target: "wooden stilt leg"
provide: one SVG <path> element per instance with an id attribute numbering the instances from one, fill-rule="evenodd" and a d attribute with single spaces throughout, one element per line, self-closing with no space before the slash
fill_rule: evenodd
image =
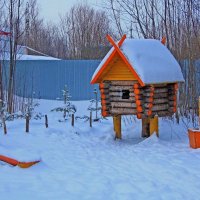
<path id="1" fill-rule="evenodd" d="M 119 116 L 113 116 L 113 121 L 115 134 L 115 138 L 117 139 L 121 139 L 121 115 L 117 115 Z"/>
<path id="2" fill-rule="evenodd" d="M 154 118 L 151 118 L 150 121 L 150 135 L 152 135 L 155 131 L 158 138 L 159 136 L 158 121 L 158 116 L 154 116 Z"/>
<path id="3" fill-rule="evenodd" d="M 142 118 L 142 137 L 149 137 L 150 135 L 150 122 L 149 124 L 150 120 L 147 116 L 147 118 Z"/>
<path id="4" fill-rule="evenodd" d="M 142 121 L 142 137 L 147 137 L 151 136 L 155 131 L 156 133 L 156 135 L 159 136 L 158 123 L 158 116 L 153 117 L 155 118 L 143 118 Z"/>

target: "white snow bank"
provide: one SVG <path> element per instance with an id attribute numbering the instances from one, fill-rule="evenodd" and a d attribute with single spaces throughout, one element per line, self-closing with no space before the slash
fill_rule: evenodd
<path id="1" fill-rule="evenodd" d="M 100 122 L 94 122 L 91 129 L 88 122 L 75 121 L 75 128 L 71 127 L 71 120 L 60 124 L 58 120 L 63 114 L 59 113 L 48 112 L 54 107 L 58 106 L 62 102 L 47 100 L 42 100 L 39 110 L 45 114 L 48 114 L 49 126 L 47 130 L 44 125 L 44 119 L 36 121 L 31 119 L 30 124 L 30 133 L 25 133 L 25 120 L 18 120 L 7 123 L 8 133 L 5 137 L 1 128 L 0 141 L 0 154 L 11 156 L 19 160 L 41 158 L 42 162 L 27 169 L 21 169 L 17 167 L 11 167 L 2 162 L 0 165 L 0 188 L 1 200 L 14 199 L 27 200 L 41 200 L 46 199 L 51 200 L 55 199 L 64 200 L 68 199 L 79 200 L 93 199 L 102 200 L 106 199 L 113 200 L 117 200 L 150 199 L 155 200 L 159 199 L 164 200 L 174 199 L 178 200 L 187 199 L 199 199 L 200 193 L 200 175 L 199 171 L 200 161 L 200 149 L 194 150 L 189 148 L 187 132 L 187 127 L 184 127 L 184 123 L 176 124 L 169 120 L 164 120 L 160 119 L 160 135 L 159 139 L 154 135 L 147 139 L 142 141 L 140 136 L 141 132 L 141 122 L 129 117 L 122 119 L 122 132 L 123 140 L 114 140 L 113 131 L 112 119 L 104 120 Z M 84 101 L 73 102 L 77 107 L 78 113 L 75 115 L 89 115 L 87 108 L 90 102 Z"/>

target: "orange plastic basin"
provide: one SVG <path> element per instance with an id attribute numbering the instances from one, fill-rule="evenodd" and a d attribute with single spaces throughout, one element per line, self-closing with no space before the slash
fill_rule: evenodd
<path id="1" fill-rule="evenodd" d="M 190 129 L 188 129 L 188 133 L 189 137 L 190 147 L 196 149 L 196 148 L 200 148 L 200 130 Z"/>

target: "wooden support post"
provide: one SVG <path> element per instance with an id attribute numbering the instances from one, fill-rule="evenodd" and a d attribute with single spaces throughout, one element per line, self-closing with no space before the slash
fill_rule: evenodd
<path id="1" fill-rule="evenodd" d="M 92 111 L 90 111 L 90 121 L 89 119 L 90 123 L 90 127 L 92 127 Z"/>
<path id="2" fill-rule="evenodd" d="M 153 118 L 147 117 L 149 118 L 143 118 L 142 121 L 142 137 L 147 137 L 151 136 L 155 131 L 156 133 L 156 135 L 159 136 L 158 125 L 158 116 L 154 116 Z"/>
<path id="3" fill-rule="evenodd" d="M 45 115 L 45 125 L 47 129 L 48 127 L 48 117 L 49 116 Z"/>
<path id="4" fill-rule="evenodd" d="M 158 122 L 158 116 L 157 115 L 153 117 L 155 118 L 151 118 L 150 121 L 150 135 L 152 135 L 155 131 L 158 138 L 159 137 L 159 133 Z"/>
<path id="5" fill-rule="evenodd" d="M 200 129 L 200 95 L 199 97 L 199 131 Z"/>
<path id="6" fill-rule="evenodd" d="M 113 121 L 115 134 L 115 138 L 117 139 L 121 139 L 121 115 L 116 115 L 118 116 L 113 116 Z"/>
<path id="7" fill-rule="evenodd" d="M 29 115 L 26 115 L 26 131 L 28 134 L 29 130 Z"/>
<path id="8" fill-rule="evenodd" d="M 74 128 L 74 114 L 72 114 L 72 119 L 71 124 Z"/>
<path id="9" fill-rule="evenodd" d="M 142 118 L 142 137 L 149 137 L 150 135 L 150 122 L 149 124 L 150 118 L 148 117 L 146 118 Z"/>

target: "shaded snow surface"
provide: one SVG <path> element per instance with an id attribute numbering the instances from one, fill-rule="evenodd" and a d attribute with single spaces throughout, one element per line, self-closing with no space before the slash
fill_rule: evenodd
<path id="1" fill-rule="evenodd" d="M 44 128 L 44 120 L 32 120 L 30 126 L 30 134 L 24 133 L 25 125 L 24 120 L 18 120 L 7 123 L 8 129 L 8 135 L 4 136 L 1 128 L 0 143 L 0 154 L 6 155 L 24 161 L 30 161 L 36 159 L 42 159 L 41 163 L 27 169 L 23 169 L 16 167 L 12 167 L 2 162 L 0 164 L 0 200 L 28 200 L 33 200 L 55 199 L 62 200 L 71 199 L 78 200 L 82 199 L 101 200 L 107 199 L 112 200 L 156 199 L 161 200 L 181 199 L 194 200 L 199 199 L 200 195 L 200 150 L 194 150 L 189 148 L 187 134 L 187 130 L 184 125 L 177 125 L 173 122 L 166 119 L 160 121 L 160 139 L 154 135 L 146 140 L 140 139 L 141 126 L 140 122 L 129 118 L 123 119 L 123 140 L 117 141 L 113 139 L 112 123 L 111 119 L 93 123 L 93 127 L 89 128 L 89 122 L 76 121 L 74 129 L 70 126 L 70 121 L 63 123 L 58 122 L 60 113 L 51 113 L 48 111 L 61 102 L 41 100 L 41 104 L 39 109 L 49 116 L 49 129 Z M 88 114 L 86 110 L 89 102 L 75 102 L 78 110 L 78 115 Z"/>

